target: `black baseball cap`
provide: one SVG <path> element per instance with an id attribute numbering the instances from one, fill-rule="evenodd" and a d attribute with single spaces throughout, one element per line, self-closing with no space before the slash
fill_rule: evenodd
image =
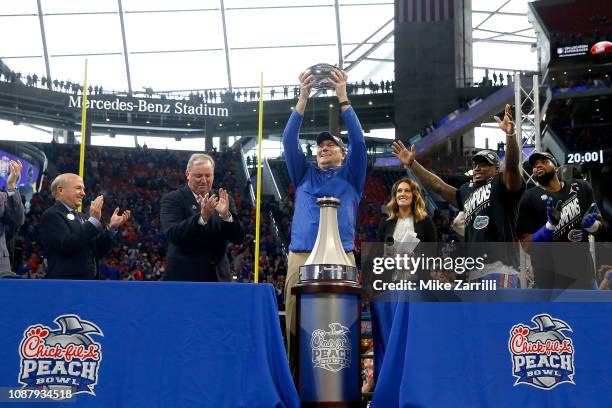
<path id="1" fill-rule="evenodd" d="M 499 157 L 496 152 L 492 151 L 493 150 L 483 149 L 485 150 L 481 150 L 475 154 L 472 158 L 472 162 L 485 162 L 491 165 L 499 165 L 500 161 Z"/>
<path id="2" fill-rule="evenodd" d="M 554 165 L 557 168 L 558 164 L 556 160 L 552 154 L 547 152 L 534 152 L 528 157 L 529 164 L 533 167 L 536 160 L 542 159 L 546 160 L 546 159 L 551 161 Z"/>
<path id="3" fill-rule="evenodd" d="M 317 145 L 321 144 L 322 142 L 326 140 L 330 140 L 332 141 L 338 146 L 345 151 L 346 151 L 346 147 L 345 145 L 340 138 L 334 135 L 327 131 L 324 131 L 319 134 L 316 139 Z"/>

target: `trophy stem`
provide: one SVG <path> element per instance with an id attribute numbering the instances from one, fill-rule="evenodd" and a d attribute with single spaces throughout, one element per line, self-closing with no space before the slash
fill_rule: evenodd
<path id="1" fill-rule="evenodd" d="M 351 266 L 351 263 L 343 248 L 342 242 L 340 238 L 338 225 L 337 208 L 340 204 L 340 200 L 332 197 L 323 197 L 316 200 L 320 207 L 320 217 L 317 237 L 312 251 L 304 265 L 344 265 Z"/>

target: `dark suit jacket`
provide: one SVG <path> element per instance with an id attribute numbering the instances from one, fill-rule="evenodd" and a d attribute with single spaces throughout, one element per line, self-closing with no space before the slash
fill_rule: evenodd
<path id="1" fill-rule="evenodd" d="M 110 249 L 112 242 L 111 234 L 105 227 L 101 232 L 93 224 L 87 221 L 89 217 L 81 213 L 81 218 L 69 216 L 70 212 L 62 202 L 57 202 L 43 213 L 40 224 L 40 236 L 48 263 L 45 277 L 53 279 L 81 279 L 86 280 L 98 278 L 98 260 Z"/>
<path id="2" fill-rule="evenodd" d="M 226 251 L 228 241 L 238 244 L 244 239 L 244 231 L 239 222 L 233 200 L 230 195 L 230 212 L 233 218 L 232 222 L 223 221 L 215 211 L 205 226 L 201 226 L 198 222 L 200 215 L 200 208 L 191 190 L 186 185 L 165 195 L 161 201 L 160 215 L 162 229 L 169 241 L 167 255 L 167 268 L 161 280 L 178 281 L 214 281 L 215 274 L 218 281 L 230 281 L 229 266 Z"/>
<path id="3" fill-rule="evenodd" d="M 19 191 L 17 191 L 10 196 L 5 192 L 0 192 L 0 273 L 11 271 L 10 259 L 6 241 L 6 234 L 7 230 L 11 229 L 15 231 L 24 224 L 25 216 L 24 209 Z"/>

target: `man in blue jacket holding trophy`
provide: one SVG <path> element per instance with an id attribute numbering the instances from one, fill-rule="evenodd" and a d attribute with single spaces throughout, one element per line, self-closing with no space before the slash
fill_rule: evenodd
<path id="1" fill-rule="evenodd" d="M 291 288 L 296 285 L 299 279 L 299 269 L 308 259 L 316 240 L 319 223 L 319 207 L 316 202 L 319 197 L 337 197 L 342 202 L 338 208 L 338 225 L 343 247 L 354 266 L 354 247 L 359 204 L 364 190 L 367 162 L 367 152 L 362 128 L 347 96 L 347 73 L 339 69 L 330 67 L 324 76 L 316 73 L 312 68 L 300 74 L 300 96 L 283 133 L 283 143 L 286 162 L 290 178 L 296 189 L 295 201 L 288 260 L 288 270 L 285 288 L 286 322 L 287 339 L 290 363 L 292 367 L 295 354 L 296 318 L 295 313 L 296 297 L 291 294 Z M 317 165 L 307 162 L 299 140 L 299 133 L 308 99 L 312 88 L 335 88 L 342 119 L 347 127 L 349 143 L 347 148 L 340 138 L 328 132 L 318 134 L 316 155 Z"/>

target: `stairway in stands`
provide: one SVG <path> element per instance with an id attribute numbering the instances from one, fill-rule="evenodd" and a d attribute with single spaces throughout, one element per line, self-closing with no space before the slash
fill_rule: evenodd
<path id="1" fill-rule="evenodd" d="M 470 108 L 462 112 L 453 119 L 448 121 L 441 126 L 416 143 L 416 150 L 417 156 L 428 153 L 433 147 L 445 142 L 450 138 L 463 134 L 484 122 L 491 121 L 491 117 L 495 114 L 502 111 L 506 103 L 514 104 L 514 84 L 509 84 L 501 88 Z M 523 76 L 521 80 L 523 88 L 530 89 L 532 85 L 532 78 Z"/>

